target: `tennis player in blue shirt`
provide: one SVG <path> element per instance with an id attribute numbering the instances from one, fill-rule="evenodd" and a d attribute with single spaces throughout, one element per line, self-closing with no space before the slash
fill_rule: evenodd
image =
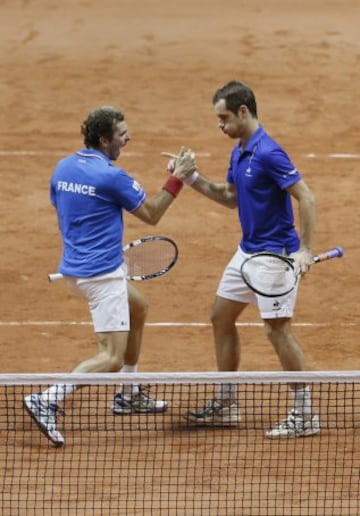
<path id="1" fill-rule="evenodd" d="M 86 147 L 58 162 L 52 177 L 50 189 L 51 201 L 56 210 L 63 243 L 63 251 L 59 270 L 88 302 L 99 345 L 98 354 L 82 362 L 72 371 L 77 373 L 122 372 L 136 372 L 147 306 L 142 296 L 126 279 L 127 272 L 122 253 L 123 227 L 123 210 L 128 211 L 147 224 L 156 225 L 182 188 L 183 180 L 196 169 L 190 152 L 182 149 L 176 163 L 175 174 L 168 177 L 161 191 L 149 200 L 144 190 L 128 173 L 112 164 L 119 156 L 121 150 L 131 139 L 123 113 L 113 107 L 103 106 L 92 111 L 81 127 Z M 41 431 L 57 446 L 64 445 L 64 439 L 57 427 L 56 418 L 60 403 L 77 389 L 75 385 L 55 385 L 40 394 L 32 394 L 24 398 L 25 408 L 38 425 Z M 166 401 L 152 399 L 146 390 L 139 385 L 123 386 L 123 390 L 115 395 L 112 409 L 115 414 L 138 412 L 161 412 L 166 410 Z"/>
<path id="2" fill-rule="evenodd" d="M 218 90 L 213 97 L 213 104 L 219 127 L 223 133 L 238 141 L 231 154 L 226 183 L 214 183 L 196 171 L 185 181 L 196 190 L 211 199 L 229 208 L 237 208 L 242 232 L 242 238 L 238 249 L 226 268 L 219 285 L 211 317 L 215 341 L 217 363 L 219 371 L 237 371 L 240 361 L 240 344 L 235 322 L 249 303 L 256 304 L 263 320 L 266 334 L 278 355 L 283 368 L 290 371 L 300 371 L 304 369 L 303 353 L 291 330 L 291 323 L 297 294 L 296 290 L 285 296 L 274 299 L 257 295 L 246 286 L 240 274 L 240 267 L 245 258 L 254 253 L 267 250 L 292 256 L 302 273 L 307 272 L 311 263 L 315 217 L 314 198 L 298 171 L 282 148 L 266 133 L 258 121 L 256 100 L 252 90 L 241 82 L 232 81 Z M 320 428 L 318 415 L 313 413 L 309 386 L 302 384 L 291 385 L 294 398 L 294 407 L 285 419 L 265 434 L 270 438 L 310 436 L 319 432 Z M 216 397 L 203 408 L 189 412 L 187 416 L 189 420 L 202 424 L 239 424 L 241 417 L 233 385 L 221 385 Z M 300 236 L 295 229 L 291 197 L 297 201 L 299 210 Z"/>

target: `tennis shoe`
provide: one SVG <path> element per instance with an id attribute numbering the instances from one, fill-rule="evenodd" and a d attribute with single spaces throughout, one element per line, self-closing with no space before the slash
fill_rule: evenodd
<path id="1" fill-rule="evenodd" d="M 65 441 L 64 438 L 57 428 L 57 412 L 64 412 L 55 404 L 46 402 L 41 399 L 41 395 L 37 394 L 32 394 L 24 398 L 24 407 L 25 409 L 36 423 L 43 434 L 58 447 L 63 446 Z"/>
<path id="2" fill-rule="evenodd" d="M 313 415 L 310 419 L 306 419 L 295 410 L 291 410 L 286 419 L 282 420 L 275 428 L 266 431 L 266 437 L 271 439 L 286 438 L 306 437 L 314 435 L 320 432 L 320 423 L 318 415 Z"/>
<path id="3" fill-rule="evenodd" d="M 139 386 L 139 392 L 130 396 L 125 395 L 119 392 L 115 394 L 113 401 L 112 410 L 114 414 L 148 413 L 158 413 L 166 411 L 167 407 L 167 402 L 163 400 L 158 400 L 154 399 L 149 396 L 149 387 Z"/>
<path id="4" fill-rule="evenodd" d="M 224 404 L 223 400 L 219 400 L 215 398 L 207 402 L 207 404 L 201 409 L 188 412 L 185 417 L 189 420 L 198 424 L 213 425 L 220 425 L 224 426 L 237 425 L 241 422 L 240 408 L 236 403 Z"/>

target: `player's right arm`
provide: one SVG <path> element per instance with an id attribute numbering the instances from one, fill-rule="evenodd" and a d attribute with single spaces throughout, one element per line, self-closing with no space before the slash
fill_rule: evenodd
<path id="1" fill-rule="evenodd" d="M 237 208 L 237 190 L 235 186 L 232 182 L 219 183 L 211 181 L 204 176 L 199 174 L 197 169 L 195 160 L 196 156 L 194 152 L 190 152 L 194 162 L 195 171 L 184 179 L 184 182 L 195 190 L 212 200 L 222 205 L 232 209 Z M 177 156 L 174 154 L 166 152 L 162 152 L 162 155 L 172 158 L 168 163 L 167 168 L 170 173 L 174 173 L 174 169 Z"/>
<path id="2" fill-rule="evenodd" d="M 222 205 L 232 209 L 237 207 L 237 192 L 236 188 L 234 184 L 228 182 L 224 183 L 218 183 L 212 182 L 203 176 L 199 174 L 195 181 L 191 185 L 192 188 L 210 199 Z"/>

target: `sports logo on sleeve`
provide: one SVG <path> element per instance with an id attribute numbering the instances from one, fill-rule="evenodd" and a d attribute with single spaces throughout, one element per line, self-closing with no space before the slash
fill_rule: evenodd
<path id="1" fill-rule="evenodd" d="M 134 180 L 132 184 L 132 188 L 136 191 L 139 192 L 141 191 L 141 187 L 139 183 L 138 182 Z"/>

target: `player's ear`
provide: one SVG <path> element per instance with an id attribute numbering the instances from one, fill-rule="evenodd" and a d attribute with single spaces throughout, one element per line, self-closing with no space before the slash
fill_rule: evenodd
<path id="1" fill-rule="evenodd" d="M 99 143 L 100 147 L 105 148 L 107 148 L 110 141 L 109 139 L 103 136 L 100 136 L 99 139 Z"/>
<path id="2" fill-rule="evenodd" d="M 243 118 L 247 115 L 248 109 L 246 105 L 243 104 L 239 106 L 238 110 L 237 115 L 239 118 Z"/>

